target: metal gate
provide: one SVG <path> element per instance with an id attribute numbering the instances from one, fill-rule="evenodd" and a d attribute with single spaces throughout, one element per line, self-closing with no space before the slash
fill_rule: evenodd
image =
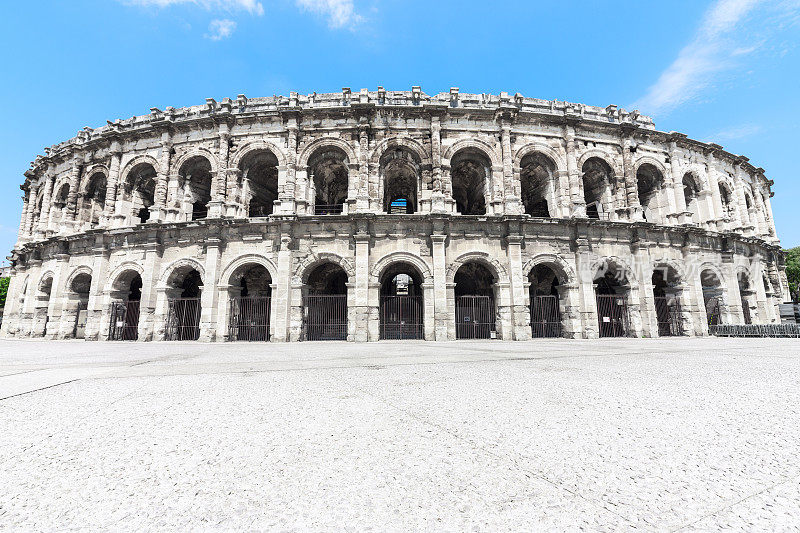
<path id="1" fill-rule="evenodd" d="M 494 299 L 489 296 L 460 296 L 456 298 L 456 337 L 459 339 L 487 339 L 496 337 Z"/>
<path id="2" fill-rule="evenodd" d="M 627 304 L 627 300 L 625 296 L 611 295 L 596 295 L 599 326 L 599 337 L 626 337 L 629 333 L 629 324 Z"/>
<path id="3" fill-rule="evenodd" d="M 532 297 L 530 309 L 531 315 L 530 319 L 532 332 L 532 337 L 536 338 L 549 337 L 561 337 L 561 317 L 558 297 L 554 295 L 542 295 Z"/>
<path id="4" fill-rule="evenodd" d="M 119 302 L 112 304 L 109 334 L 109 340 L 137 340 L 140 310 L 140 303 L 137 299 L 133 301 Z"/>
<path id="5" fill-rule="evenodd" d="M 347 332 L 348 327 L 347 314 L 347 295 L 310 295 L 303 298 L 303 328 L 305 340 L 347 340 Z"/>
<path id="6" fill-rule="evenodd" d="M 229 321 L 229 341 L 270 341 L 270 321 L 271 297 L 235 297 L 230 300 Z"/>
<path id="7" fill-rule="evenodd" d="M 199 337 L 199 326 L 201 307 L 200 298 L 178 298 L 169 300 L 168 305 L 168 312 L 166 324 L 166 340 L 197 340 Z"/>
<path id="8" fill-rule="evenodd" d="M 677 299 L 668 297 L 655 297 L 654 300 L 657 322 L 659 336 L 683 336 L 683 331 L 682 316 L 680 303 Z"/>
<path id="9" fill-rule="evenodd" d="M 720 303 L 718 297 L 713 297 L 706 300 L 705 304 L 708 326 L 714 326 L 721 325 L 721 320 Z"/>
<path id="10" fill-rule="evenodd" d="M 423 339 L 423 300 L 421 296 L 402 296 L 381 296 L 380 301 L 380 339 Z"/>

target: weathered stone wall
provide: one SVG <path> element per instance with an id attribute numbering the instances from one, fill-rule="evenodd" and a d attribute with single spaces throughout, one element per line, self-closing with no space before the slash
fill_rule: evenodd
<path id="1" fill-rule="evenodd" d="M 242 269 L 258 263 L 270 273 L 270 337 L 277 341 L 302 339 L 308 274 L 322 262 L 336 262 L 347 275 L 347 339 L 360 341 L 380 338 L 380 280 L 385 268 L 402 261 L 422 280 L 424 339 L 456 338 L 455 274 L 460 266 L 476 261 L 492 273 L 497 335 L 505 339 L 525 339 L 531 336 L 529 274 L 537 264 L 546 264 L 556 276 L 564 336 L 593 337 L 600 333 L 595 298 L 598 276 L 609 267 L 623 279 L 632 335 L 658 336 L 652 281 L 653 269 L 667 269 L 676 279 L 669 293 L 679 295 L 684 332 L 701 335 L 708 333 L 702 278 L 714 277 L 723 322 L 761 322 L 779 322 L 776 306 L 788 292 L 769 202 L 771 182 L 745 158 L 679 134 L 658 132 L 649 118 L 611 106 L 603 108 L 509 96 L 459 94 L 457 90 L 430 97 L 415 89 L 409 92 L 369 92 L 229 100 L 184 109 L 153 110 L 149 116 L 117 121 L 50 148 L 33 163 L 22 186 L 24 206 L 2 334 L 9 336 L 71 337 L 79 304 L 88 306 L 87 339 L 108 337 L 112 304 L 127 299 L 126 285 L 135 274 L 141 278 L 139 340 L 163 339 L 167 333 L 168 308 L 186 271 L 197 271 L 202 281 L 200 339 L 225 340 L 228 336 L 230 300 L 239 294 Z M 91 276 L 90 294 L 73 290 L 79 273 Z M 400 198 L 409 214 L 387 214 L 387 206 Z"/>

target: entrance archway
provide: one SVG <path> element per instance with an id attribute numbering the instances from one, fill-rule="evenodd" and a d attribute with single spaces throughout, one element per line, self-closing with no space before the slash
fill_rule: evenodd
<path id="1" fill-rule="evenodd" d="M 194 268 L 186 266 L 180 268 L 173 272 L 168 281 L 168 310 L 166 326 L 166 340 L 197 340 L 199 336 L 199 325 L 201 310 L 201 296 L 203 285 L 201 274 Z"/>
<path id="2" fill-rule="evenodd" d="M 380 323 L 380 339 L 424 339 L 424 307 L 422 287 L 422 277 L 415 267 L 407 263 L 399 262 L 387 267 L 381 277 L 381 283 L 379 309 Z"/>
<path id="3" fill-rule="evenodd" d="M 630 335 L 630 321 L 628 309 L 628 298 L 630 291 L 630 283 L 625 272 L 619 265 L 606 261 L 598 270 L 594 278 L 599 330 L 599 337 L 626 337 Z"/>
<path id="4" fill-rule="evenodd" d="M 260 264 L 249 263 L 242 266 L 231 276 L 229 322 L 229 341 L 270 341 L 270 327 L 272 279 L 266 267 Z"/>
<path id="5" fill-rule="evenodd" d="M 348 328 L 347 289 L 348 276 L 342 267 L 335 263 L 329 262 L 324 262 L 313 269 L 309 274 L 304 287 L 303 304 L 303 336 L 305 340 L 347 340 Z"/>
<path id="6" fill-rule="evenodd" d="M 560 282 L 556 273 L 552 268 L 544 264 L 540 264 L 531 269 L 528 278 L 530 284 L 529 289 L 531 333 L 533 338 L 552 337 L 562 337 L 562 320 L 560 307 L 561 303 L 559 293 Z"/>
<path id="7" fill-rule="evenodd" d="M 138 272 L 130 270 L 123 273 L 114 284 L 114 292 L 111 297 L 118 301 L 112 304 L 109 340 L 137 340 L 140 311 L 140 304 L 142 289 L 142 278 Z"/>
<path id="8" fill-rule="evenodd" d="M 479 339 L 496 338 L 496 301 L 495 290 L 496 278 L 488 268 L 479 262 L 472 261 L 464 264 L 457 270 L 454 278 L 455 284 L 454 288 L 456 308 L 456 339 Z"/>
<path id="9" fill-rule="evenodd" d="M 716 273 L 713 270 L 707 269 L 702 271 L 701 276 L 701 283 L 708 326 L 714 326 L 722 324 L 722 316 L 721 309 L 723 302 L 723 295 L 722 284 Z"/>
<path id="10" fill-rule="evenodd" d="M 680 300 L 680 281 L 677 271 L 669 265 L 655 267 L 651 279 L 653 290 L 658 332 L 658 336 L 681 336 L 685 335 Z"/>

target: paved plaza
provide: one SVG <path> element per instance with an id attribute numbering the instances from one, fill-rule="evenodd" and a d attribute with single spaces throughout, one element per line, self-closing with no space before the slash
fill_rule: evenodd
<path id="1" fill-rule="evenodd" d="M 630 530 L 656 531 L 729 529 L 752 531 L 798 530 L 800 519 L 800 343 L 796 340 L 685 338 L 680 339 L 546 340 L 534 342 L 425 342 L 246 344 L 0 341 L 0 530 L 98 529 L 119 531 L 235 529 L 295 531 L 433 531 Z"/>

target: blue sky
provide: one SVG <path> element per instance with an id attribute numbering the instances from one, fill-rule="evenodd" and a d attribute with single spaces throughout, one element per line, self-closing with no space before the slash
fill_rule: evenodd
<path id="1" fill-rule="evenodd" d="M 18 187 L 31 160 L 47 146 L 71 137 L 82 127 L 103 125 L 107 120 L 148 113 L 151 107 L 197 105 L 207 98 L 336 91 L 342 87 L 403 90 L 419 84 L 430 95 L 457 85 L 464 92 L 521 92 L 525 96 L 572 101 L 601 106 L 615 104 L 653 116 L 659 130 L 684 132 L 693 138 L 717 142 L 730 151 L 746 155 L 775 181 L 773 207 L 779 236 L 786 247 L 800 245 L 800 225 L 796 213 L 800 184 L 796 161 L 800 141 L 800 0 L 624 1 L 549 2 L 369 0 L 64 0 L 17 3 L 0 18 L 2 122 L 0 137 L 0 257 L 14 245 L 22 203 Z"/>

